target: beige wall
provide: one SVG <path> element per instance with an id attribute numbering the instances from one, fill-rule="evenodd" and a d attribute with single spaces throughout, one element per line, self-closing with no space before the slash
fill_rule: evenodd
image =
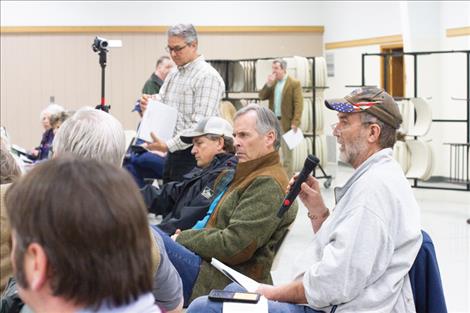
<path id="1" fill-rule="evenodd" d="M 63 105 L 68 109 L 76 109 L 83 106 L 95 106 L 100 102 L 101 82 L 101 71 L 98 61 L 98 56 L 90 47 L 96 33 L 1 33 L 1 125 L 6 127 L 13 143 L 28 148 L 38 145 L 43 131 L 40 124 L 39 117 L 40 111 L 48 105 L 50 96 L 55 96 L 55 102 Z M 122 39 L 123 48 L 112 48 L 108 55 L 108 64 L 106 68 L 106 91 L 107 103 L 111 105 L 111 113 L 121 121 L 126 129 L 134 129 L 138 120 L 137 114 L 130 112 L 135 100 L 139 97 L 142 86 L 153 70 L 158 56 L 165 54 L 166 36 L 163 32 L 157 33 L 100 33 L 101 37 L 108 39 Z M 202 33 L 199 37 L 200 52 L 208 59 L 228 59 L 285 56 L 293 55 L 316 56 L 323 54 L 323 37 L 321 32 L 232 32 Z"/>

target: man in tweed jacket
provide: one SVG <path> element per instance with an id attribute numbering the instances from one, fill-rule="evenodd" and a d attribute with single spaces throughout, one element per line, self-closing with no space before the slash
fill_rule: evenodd
<path id="1" fill-rule="evenodd" d="M 278 207 L 284 199 L 288 178 L 280 162 L 278 151 L 280 143 L 280 128 L 278 120 L 269 109 L 255 105 L 249 105 L 236 113 L 234 127 L 235 145 L 239 162 L 234 172 L 228 171 L 219 177 L 217 184 L 224 184 L 220 199 L 204 228 L 187 230 L 175 233 L 171 238 L 162 233 L 168 255 L 182 278 L 185 302 L 186 306 L 191 299 L 208 293 L 212 289 L 222 289 L 230 281 L 222 274 L 210 265 L 211 257 L 216 258 L 257 281 L 271 283 L 270 271 L 277 245 L 296 216 L 297 208 L 295 204 L 281 219 L 276 216 Z"/>

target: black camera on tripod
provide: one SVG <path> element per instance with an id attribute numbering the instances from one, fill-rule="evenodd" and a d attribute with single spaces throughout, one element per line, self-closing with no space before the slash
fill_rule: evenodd
<path id="1" fill-rule="evenodd" d="M 97 36 L 94 40 L 92 46 L 92 48 L 94 52 L 103 51 L 108 51 L 108 49 L 107 49 L 109 44 L 107 40 L 103 38 Z"/>
<path id="2" fill-rule="evenodd" d="M 101 100 L 100 104 L 95 107 L 98 109 L 108 112 L 110 108 L 110 105 L 105 105 L 106 102 L 105 97 L 105 69 L 107 61 L 107 53 L 109 52 L 108 48 L 115 47 L 122 47 L 122 43 L 121 40 L 111 40 L 109 41 L 101 37 L 97 36 L 93 39 L 92 47 L 93 51 L 98 53 L 99 57 L 99 63 L 101 67 Z"/>

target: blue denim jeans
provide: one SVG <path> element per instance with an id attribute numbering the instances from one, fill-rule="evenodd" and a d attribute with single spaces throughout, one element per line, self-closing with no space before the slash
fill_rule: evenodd
<path id="1" fill-rule="evenodd" d="M 165 245 L 165 249 L 168 255 L 170 260 L 182 279 L 184 302 L 184 306 L 186 307 L 191 296 L 194 285 L 200 270 L 200 265 L 202 260 L 200 256 L 176 242 L 168 235 L 158 228 L 158 225 L 151 225 L 151 227 L 157 231 L 161 236 Z"/>
<path id="2" fill-rule="evenodd" d="M 160 156 L 156 154 L 149 152 L 145 152 L 138 155 L 132 155 L 130 159 L 124 162 L 124 167 L 131 173 L 139 187 L 139 188 L 143 188 L 145 184 L 144 178 L 148 178 L 159 179 L 163 178 L 163 172 L 165 164 L 166 158 Z"/>
<path id="3" fill-rule="evenodd" d="M 202 296 L 204 297 L 199 297 L 193 301 L 187 309 L 186 313 L 222 313 L 223 302 L 218 302 L 210 301 L 207 296 Z M 282 302 L 268 300 L 268 312 L 271 313 L 324 313 L 323 311 L 319 311 L 305 306 Z M 235 283 L 229 285 L 223 290 L 236 291 L 240 291 L 242 292 L 246 290 Z"/>

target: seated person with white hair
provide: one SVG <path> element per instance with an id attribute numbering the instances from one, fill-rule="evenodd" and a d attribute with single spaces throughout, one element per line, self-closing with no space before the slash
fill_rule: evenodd
<path id="1" fill-rule="evenodd" d="M 111 115 L 102 111 L 94 109 L 81 109 L 65 121 L 59 129 L 55 137 L 53 144 L 54 157 L 66 154 L 71 154 L 86 159 L 92 159 L 109 162 L 121 167 L 126 148 L 125 143 L 125 136 L 123 128 L 120 122 Z M 169 259 L 164 246 L 162 239 L 154 230 L 150 230 L 154 236 L 151 236 L 153 242 L 152 249 L 152 253 L 154 261 L 159 259 L 159 265 L 154 269 L 153 292 L 157 304 L 169 313 L 176 312 L 180 312 L 183 304 L 181 279 Z"/>
<path id="2" fill-rule="evenodd" d="M 41 112 L 40 117 L 42 125 L 45 130 L 42 136 L 42 138 L 39 146 L 31 150 L 27 155 L 30 160 L 37 161 L 43 160 L 49 158 L 49 154 L 52 144 L 54 137 L 54 132 L 52 127 L 50 123 L 50 116 L 54 115 L 64 111 L 63 107 L 57 104 L 50 104 Z"/>
<path id="3" fill-rule="evenodd" d="M 205 118 L 199 122 L 196 128 L 184 132 L 180 137 L 184 143 L 193 144 L 191 152 L 195 158 L 198 166 L 183 176 L 183 180 L 166 183 L 159 189 L 153 186 L 146 186 L 141 190 L 148 208 L 151 213 L 164 216 L 158 227 L 171 236 L 178 229 L 183 230 L 198 227 L 198 222 L 204 218 L 212 202 L 217 196 L 214 186 L 218 178 L 224 175 L 227 170 L 234 169 L 238 162 L 234 152 L 233 129 L 229 122 L 222 118 L 214 116 L 214 117 Z"/>

